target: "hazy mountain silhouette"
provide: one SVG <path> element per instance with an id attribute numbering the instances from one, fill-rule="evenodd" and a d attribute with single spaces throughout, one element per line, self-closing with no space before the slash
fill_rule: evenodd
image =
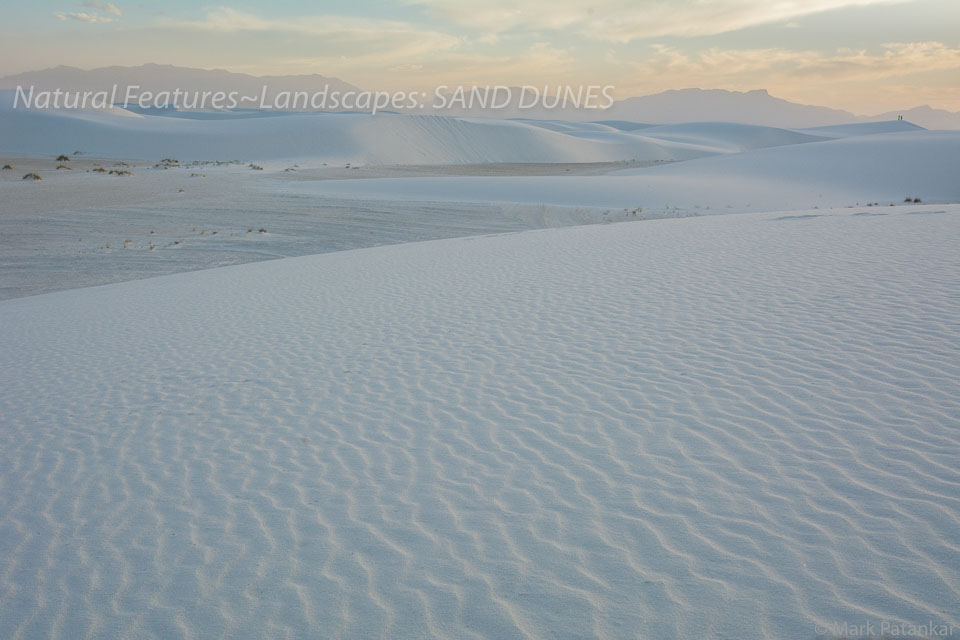
<path id="1" fill-rule="evenodd" d="M 742 92 L 714 89 L 684 89 L 619 100 L 607 110 L 518 108 L 519 88 L 513 87 L 514 98 L 510 106 L 494 111 L 459 106 L 440 110 L 431 109 L 435 96 L 427 95 L 425 109 L 413 109 L 412 112 L 460 116 L 470 115 L 495 117 L 611 121 L 661 124 L 718 121 L 791 128 L 810 127 L 895 119 L 902 115 L 904 119 L 929 129 L 960 129 L 960 113 L 922 106 L 870 116 L 856 115 L 847 111 L 820 106 L 798 104 L 771 96 L 765 89 Z M 337 78 L 319 75 L 257 76 L 220 70 L 210 70 L 154 64 L 132 67 L 114 66 L 87 70 L 63 66 L 0 78 L 0 89 L 35 86 L 37 90 L 98 91 L 109 90 L 115 84 L 121 87 L 139 85 L 141 89 L 155 92 L 179 89 L 192 92 L 215 91 L 236 91 L 243 95 L 259 95 L 265 84 L 269 89 L 267 94 L 270 101 L 281 91 L 317 93 L 327 87 L 328 91 L 358 91 L 363 90 Z"/>

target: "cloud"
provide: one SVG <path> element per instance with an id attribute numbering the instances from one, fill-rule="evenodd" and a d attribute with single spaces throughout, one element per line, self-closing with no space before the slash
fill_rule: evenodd
<path id="1" fill-rule="evenodd" d="M 367 57 L 326 57 L 294 58 L 281 61 L 287 72 L 303 69 L 331 69 L 338 77 L 349 77 L 350 81 L 366 88 L 397 90 L 433 90 L 436 86 L 476 85 L 561 83 L 569 79 L 577 59 L 571 52 L 538 41 L 512 54 L 487 54 L 454 50 L 437 53 L 403 62 L 378 54 Z"/>
<path id="2" fill-rule="evenodd" d="M 177 23 L 169 26 L 227 34 L 247 32 L 298 34 L 308 36 L 318 36 L 317 45 L 335 52 L 330 57 L 365 59 L 388 54 L 392 59 L 425 55 L 456 48 L 463 39 L 447 34 L 419 27 L 405 22 L 340 16 L 304 16 L 293 19 L 281 19 L 269 18 L 229 8 L 218 8 L 207 12 L 203 20 Z"/>
<path id="3" fill-rule="evenodd" d="M 500 33 L 513 30 L 572 30 L 597 40 L 624 43 L 639 39 L 672 36 L 700 36 L 720 34 L 749 27 L 790 21 L 805 16 L 835 9 L 904 2 L 909 0 L 715 0 L 597 0 L 587 3 L 577 0 L 529 0 L 519 4 L 516 0 L 486 0 L 482 6 L 457 0 L 407 0 L 410 4 L 422 6 L 457 24 L 482 33 Z"/>
<path id="4" fill-rule="evenodd" d="M 776 48 L 741 49 L 709 49 L 697 52 L 687 52 L 672 46 L 653 45 L 654 54 L 641 62 L 619 62 L 630 70 L 624 74 L 626 82 L 618 85 L 617 96 L 636 95 L 669 89 L 696 87 L 740 90 L 766 88 L 779 97 L 815 104 L 830 104 L 862 111 L 877 112 L 902 104 L 915 103 L 919 99 L 947 105 L 951 96 L 943 86 L 944 79 L 960 76 L 960 49 L 937 41 L 884 43 L 875 51 L 843 49 L 825 52 Z M 913 96 L 895 87 L 915 86 Z"/>
<path id="5" fill-rule="evenodd" d="M 282 19 L 266 18 L 255 14 L 224 7 L 207 11 L 204 20 L 180 23 L 182 27 L 223 32 L 258 31 L 293 32 L 314 35 L 351 34 L 359 38 L 371 39 L 387 35 L 401 34 L 413 37 L 418 36 L 441 37 L 451 45 L 455 44 L 459 39 L 439 32 L 421 28 L 405 22 L 332 15 L 303 16 L 292 19 Z"/>
<path id="6" fill-rule="evenodd" d="M 98 0 L 92 0 L 83 2 L 81 6 L 97 10 L 101 12 L 110 14 L 120 17 L 122 14 L 122 10 L 115 5 L 111 3 Z"/>
<path id="7" fill-rule="evenodd" d="M 417 72 L 423 70 L 423 65 L 417 64 L 408 63 L 406 64 L 395 65 L 387 68 L 386 70 L 390 72 Z"/>
<path id="8" fill-rule="evenodd" d="M 63 12 L 59 12 L 55 14 L 56 18 L 62 21 L 70 20 L 87 23 L 108 23 L 116 21 L 122 14 L 122 10 L 115 5 L 111 3 L 100 0 L 90 0 L 80 3 L 80 6 L 93 11 Z"/>
<path id="9" fill-rule="evenodd" d="M 960 72 L 960 48 L 954 48 L 939 42 L 883 43 L 879 52 L 871 53 L 865 50 L 840 49 L 832 53 L 825 53 L 809 50 L 792 50 L 773 48 L 734 50 L 713 48 L 695 53 L 685 53 L 673 47 L 654 45 L 655 55 L 643 63 L 635 63 L 635 70 L 660 76 L 676 75 L 692 86 L 689 81 L 719 81 L 778 74 L 804 82 L 813 81 L 842 82 L 890 77 L 927 72 L 954 70 Z"/>
<path id="10" fill-rule="evenodd" d="M 450 85 L 492 85 L 501 84 L 518 85 L 527 84 L 562 83 L 571 79 L 578 58 L 569 51 L 543 42 L 536 42 L 523 49 L 512 54 L 489 54 L 455 51 L 431 57 L 421 68 L 409 74 L 405 80 L 419 82 L 425 86 Z"/>
<path id="11" fill-rule="evenodd" d="M 88 23 L 106 23 L 113 22 L 117 19 L 111 17 L 100 15 L 93 13 L 80 12 L 66 13 L 55 13 L 58 19 L 63 21 L 67 20 L 71 20 Z"/>

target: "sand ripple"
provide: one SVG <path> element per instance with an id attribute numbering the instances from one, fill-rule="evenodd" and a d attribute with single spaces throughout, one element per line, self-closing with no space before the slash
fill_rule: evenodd
<path id="1" fill-rule="evenodd" d="M 946 215 L 834 216 L 785 219 L 774 214 L 645 222 L 404 245 L 240 266 L 1 302 L 0 315 L 0 638 L 336 638 L 812 638 L 819 626 L 858 621 L 960 624 L 960 208 L 947 206 Z"/>

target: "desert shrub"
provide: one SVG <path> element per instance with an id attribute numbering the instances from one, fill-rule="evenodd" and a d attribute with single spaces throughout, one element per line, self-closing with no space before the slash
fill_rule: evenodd
<path id="1" fill-rule="evenodd" d="M 2 170 L 11 170 L 13 169 L 11 165 L 9 164 L 5 164 L 2 168 Z"/>
<path id="2" fill-rule="evenodd" d="M 70 161 L 70 158 L 67 156 L 62 154 L 55 159 L 59 162 L 65 162 Z"/>
<path id="3" fill-rule="evenodd" d="M 913 203 L 920 203 L 922 202 L 920 198 L 919 197 L 915 197 L 913 200 Z"/>
<path id="4" fill-rule="evenodd" d="M 62 164 L 58 164 L 56 168 L 58 170 L 64 169 L 65 170 L 72 170 L 71 167 Z"/>
<path id="5" fill-rule="evenodd" d="M 249 166 L 251 169 L 258 170 L 263 170 L 263 167 L 252 163 L 250 163 Z"/>
<path id="6" fill-rule="evenodd" d="M 40 176 L 35 173 L 29 173 L 25 175 L 24 174 L 23 180 L 27 180 L 40 181 L 43 179 Z"/>

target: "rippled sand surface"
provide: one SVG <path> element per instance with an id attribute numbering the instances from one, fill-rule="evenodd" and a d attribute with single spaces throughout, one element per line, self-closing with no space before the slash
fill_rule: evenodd
<path id="1" fill-rule="evenodd" d="M 840 622 L 960 623 L 960 206 L 832 213 L 754 214 L 570 228 L 400 245 L 242 265 L 0 302 L 0 638 L 732 638 L 807 639 Z"/>

